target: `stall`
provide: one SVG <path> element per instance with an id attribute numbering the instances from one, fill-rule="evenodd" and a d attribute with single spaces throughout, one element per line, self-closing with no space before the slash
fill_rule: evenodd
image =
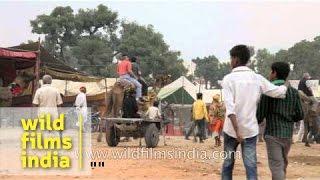
<path id="1" fill-rule="evenodd" d="M 30 83 L 28 87 L 24 88 L 23 92 L 17 96 L 13 96 L 11 106 L 22 106 L 27 107 L 32 105 L 32 97 L 36 90 L 38 86 L 38 81 L 40 76 L 39 71 L 40 67 L 39 50 L 39 44 L 38 49 L 36 48 L 30 51 L 21 49 L 13 48 L 0 48 L 0 87 L 7 87 L 14 81 L 18 74 L 24 72 L 28 72 L 35 75 L 35 79 Z"/>

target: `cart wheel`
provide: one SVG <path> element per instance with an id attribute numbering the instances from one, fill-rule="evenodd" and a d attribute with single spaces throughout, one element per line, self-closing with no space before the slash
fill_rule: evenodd
<path id="1" fill-rule="evenodd" d="M 319 133 L 315 136 L 315 140 L 317 144 L 320 144 L 320 133 Z"/>
<path id="2" fill-rule="evenodd" d="M 116 147 L 118 144 L 120 140 L 120 136 L 117 133 L 114 127 L 115 126 L 111 126 L 107 128 L 106 131 L 106 141 L 108 145 L 108 146 L 112 147 Z"/>
<path id="3" fill-rule="evenodd" d="M 145 135 L 145 139 L 146 147 L 148 148 L 152 148 L 156 147 L 159 141 L 159 131 L 155 124 L 153 123 L 152 123 L 148 125 L 146 129 Z"/>
<path id="4" fill-rule="evenodd" d="M 314 138 L 312 132 L 309 132 L 307 135 L 307 140 L 309 143 L 313 143 L 314 142 Z"/>

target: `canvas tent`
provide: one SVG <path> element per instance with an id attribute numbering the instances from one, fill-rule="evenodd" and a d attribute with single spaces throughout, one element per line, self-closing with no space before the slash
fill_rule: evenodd
<path id="1" fill-rule="evenodd" d="M 54 79 L 53 86 L 57 87 L 63 96 L 65 102 L 70 102 L 74 101 L 75 97 L 79 92 L 79 87 L 84 86 L 88 87 L 88 100 L 104 100 L 106 95 L 106 85 L 109 89 L 114 83 L 115 79 L 106 79 L 99 77 L 91 76 L 76 70 L 65 63 L 56 59 L 46 50 L 37 42 L 35 43 L 30 43 L 8 48 L 0 48 L 0 78 L 2 86 L 6 86 L 13 81 L 19 71 L 23 71 L 37 75 L 37 79 L 41 78 L 45 74 L 51 75 Z M 38 81 L 36 80 L 30 84 L 29 88 L 23 92 L 22 96 L 14 99 L 19 99 L 23 98 L 23 104 L 31 104 L 31 98 L 38 86 Z"/>
<path id="2" fill-rule="evenodd" d="M 203 93 L 203 98 L 204 102 L 208 105 L 212 102 L 212 96 L 215 94 L 221 94 L 221 90 L 219 89 L 207 90 L 200 86 L 200 87 L 195 85 L 191 82 L 190 82 L 186 77 L 182 76 L 170 84 L 163 87 L 159 92 L 157 96 L 159 100 L 168 102 L 173 112 L 174 112 L 173 123 L 170 128 L 168 126 L 169 132 L 166 133 L 172 135 L 182 135 L 185 130 L 187 129 L 190 124 L 190 120 L 191 112 L 192 105 L 196 98 L 196 95 L 199 91 Z"/>
<path id="3" fill-rule="evenodd" d="M 167 103 L 174 104 L 192 104 L 196 98 L 196 88 L 186 77 L 182 76 L 173 82 L 163 87 L 159 92 L 157 96 L 159 100 L 169 102 Z"/>
<path id="4" fill-rule="evenodd" d="M 50 53 L 41 46 L 39 47 L 38 41 L 34 43 L 22 44 L 18 46 L 10 47 L 9 49 L 19 50 L 32 51 L 38 51 L 40 48 L 40 57 L 39 55 L 40 63 L 40 76 L 42 76 L 45 74 L 51 75 L 54 79 L 68 80 L 84 82 L 100 81 L 103 78 L 91 76 L 82 72 L 78 71 L 64 63 L 64 62 L 54 58 Z"/>
<path id="5" fill-rule="evenodd" d="M 222 95 L 221 89 L 212 89 L 208 90 L 203 87 L 196 86 L 185 77 L 183 76 L 182 76 L 170 84 L 162 88 L 158 94 L 158 99 L 165 101 L 172 104 L 192 104 L 196 98 L 196 94 L 200 91 L 203 95 L 203 99 L 206 104 L 211 104 L 213 95 L 218 94 Z"/>
<path id="6" fill-rule="evenodd" d="M 101 101 L 105 100 L 106 95 L 106 91 L 112 90 L 111 89 L 118 79 L 114 78 L 104 78 L 104 79 L 94 82 L 83 82 L 69 81 L 65 80 L 53 79 L 52 84 L 53 87 L 57 88 L 60 94 L 63 95 L 63 99 L 64 103 L 69 103 L 67 102 L 73 103 L 75 100 L 76 96 L 79 92 L 79 88 L 83 86 L 85 86 L 87 91 L 86 93 L 88 102 L 89 101 Z M 40 83 L 42 84 L 41 80 Z"/>

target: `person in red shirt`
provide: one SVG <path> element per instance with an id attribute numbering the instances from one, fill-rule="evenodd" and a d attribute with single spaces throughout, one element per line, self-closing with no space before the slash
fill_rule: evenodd
<path id="1" fill-rule="evenodd" d="M 120 78 L 128 81 L 134 84 L 136 88 L 136 99 L 138 99 L 142 97 L 142 85 L 140 84 L 132 71 L 132 64 L 129 58 L 126 54 L 123 54 L 121 58 L 121 60 L 118 64 L 117 68 L 117 72 Z"/>

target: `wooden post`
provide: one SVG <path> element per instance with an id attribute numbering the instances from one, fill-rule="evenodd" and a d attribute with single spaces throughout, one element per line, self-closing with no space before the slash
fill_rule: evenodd
<path id="1" fill-rule="evenodd" d="M 107 78 L 104 78 L 105 84 L 105 101 L 106 103 L 107 92 L 108 88 L 107 83 Z"/>
<path id="2" fill-rule="evenodd" d="M 64 97 L 68 96 L 67 95 L 68 81 L 69 80 L 66 80 L 65 85 L 65 92 Z"/>
<path id="3" fill-rule="evenodd" d="M 35 82 L 33 86 L 32 93 L 32 95 L 33 97 L 36 90 L 39 86 L 40 74 L 40 64 L 41 58 L 40 60 L 41 51 L 40 36 L 38 39 L 38 47 L 36 60 L 35 71 L 34 69 L 36 77 Z"/>

